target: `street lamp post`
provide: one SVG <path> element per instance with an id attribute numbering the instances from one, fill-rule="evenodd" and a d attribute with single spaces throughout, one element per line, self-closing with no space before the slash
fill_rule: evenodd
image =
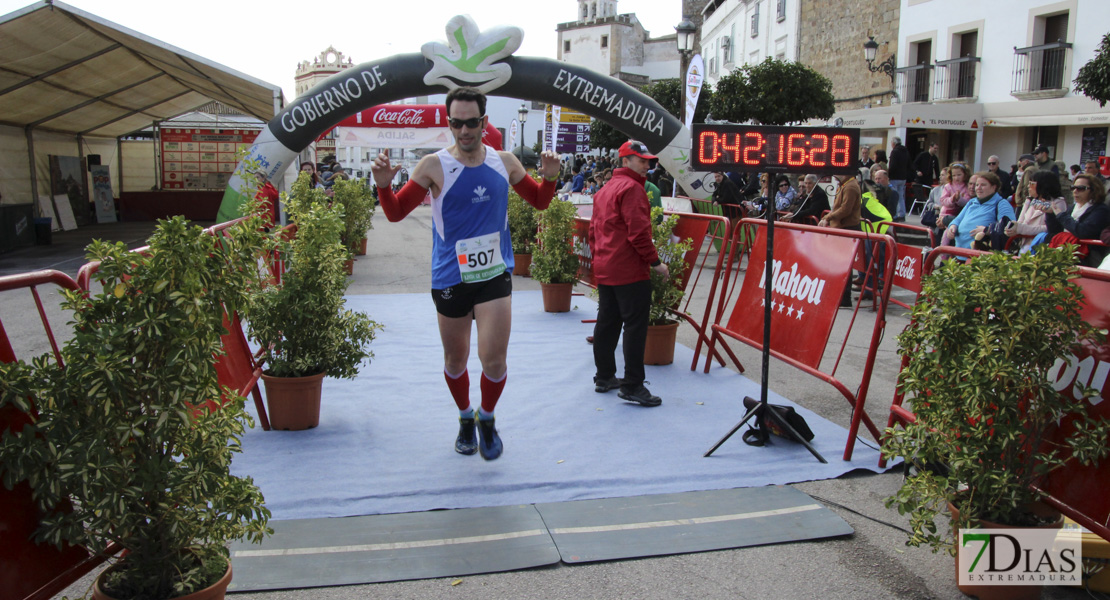
<path id="1" fill-rule="evenodd" d="M 524 125 L 527 120 L 529 110 L 523 102 L 518 110 L 518 118 L 520 125 L 520 159 L 522 166 L 524 162 Z"/>
<path id="2" fill-rule="evenodd" d="M 680 71 L 679 78 L 680 84 L 679 88 L 680 92 L 679 102 L 680 112 L 680 118 L 683 124 L 687 122 L 686 107 L 686 80 L 688 63 L 695 47 L 695 40 L 697 33 L 697 28 L 685 15 L 682 21 L 675 27 L 677 48 L 680 55 Z M 678 183 L 677 175 L 674 179 L 674 186 L 672 190 L 672 195 L 677 195 Z"/>
<path id="3" fill-rule="evenodd" d="M 689 19 L 684 16 L 683 20 L 675 27 L 677 48 L 680 55 L 680 90 L 685 90 L 685 81 L 688 62 L 694 50 L 695 40 L 697 32 L 697 28 Z M 686 119 L 685 108 L 684 93 L 680 99 L 680 104 L 681 120 L 685 123 Z"/>
<path id="4" fill-rule="evenodd" d="M 873 64 L 876 58 L 877 50 L 880 44 L 875 41 L 874 36 L 868 36 L 869 40 L 863 44 L 865 54 L 865 58 L 869 71 L 873 73 L 880 72 L 887 74 L 890 78 L 892 83 L 892 88 L 894 88 L 896 63 L 896 57 L 893 53 L 886 59 L 877 65 Z"/>

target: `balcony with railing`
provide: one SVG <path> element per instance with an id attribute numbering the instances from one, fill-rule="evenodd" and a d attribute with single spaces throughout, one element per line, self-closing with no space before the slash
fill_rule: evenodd
<path id="1" fill-rule="evenodd" d="M 978 71 L 981 59 L 977 57 L 963 57 L 936 62 L 934 102 L 974 102 L 977 98 L 977 87 Z"/>
<path id="2" fill-rule="evenodd" d="M 1021 100 L 1062 97 L 1068 93 L 1070 81 L 1069 75 L 1072 43 L 1055 42 L 1036 46 L 1014 49 L 1014 63 L 1012 80 L 1011 95 Z"/>
<path id="3" fill-rule="evenodd" d="M 933 65 L 927 64 L 895 68 L 895 90 L 899 101 L 903 103 L 929 102 Z"/>

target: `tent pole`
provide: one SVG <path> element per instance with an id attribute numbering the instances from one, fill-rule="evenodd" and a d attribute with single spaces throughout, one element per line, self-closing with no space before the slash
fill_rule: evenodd
<path id="1" fill-rule="evenodd" d="M 162 187 L 161 186 L 162 179 L 160 169 L 159 157 L 160 133 L 157 120 L 152 122 L 153 140 L 152 148 L 154 161 L 155 179 L 155 189 L 161 191 Z"/>
<path id="2" fill-rule="evenodd" d="M 123 173 L 122 164 L 123 160 L 122 151 L 122 138 L 118 135 L 116 139 L 117 143 L 117 187 L 120 197 L 122 197 L 124 183 L 123 182 Z"/>
<path id="3" fill-rule="evenodd" d="M 39 217 L 43 216 L 39 205 L 38 192 L 38 187 L 33 138 L 32 127 L 28 125 L 25 129 L 26 143 L 28 151 L 29 169 L 33 210 L 33 214 Z"/>

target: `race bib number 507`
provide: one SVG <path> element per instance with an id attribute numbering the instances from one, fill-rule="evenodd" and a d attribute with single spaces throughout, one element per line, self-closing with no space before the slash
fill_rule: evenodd
<path id="1" fill-rule="evenodd" d="M 456 252 L 462 283 L 468 283 L 486 281 L 503 273 L 507 269 L 500 251 L 500 231 L 494 233 L 458 241 L 456 245 Z"/>

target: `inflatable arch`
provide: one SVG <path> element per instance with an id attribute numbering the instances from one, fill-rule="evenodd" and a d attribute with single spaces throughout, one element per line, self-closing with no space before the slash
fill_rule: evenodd
<path id="1" fill-rule="evenodd" d="M 703 182 L 707 174 L 690 171 L 690 134 L 683 124 L 653 100 L 620 80 L 588 69 L 545 58 L 512 56 L 522 42 L 523 32 L 519 27 L 499 26 L 482 32 L 468 15 L 454 16 L 446 26 L 448 42 L 427 42 L 419 53 L 395 55 L 382 60 L 367 62 L 335 74 L 294 100 L 269 122 L 229 181 L 217 219 L 220 223 L 238 217 L 242 199 L 240 192 L 248 161 L 256 162 L 268 180 L 285 171 L 301 149 L 346 117 L 364 109 L 419 95 L 443 93 L 460 86 L 471 86 L 487 94 L 531 100 L 572 108 L 605 122 L 629 136 L 644 142 L 690 196 L 703 199 L 710 194 Z"/>

